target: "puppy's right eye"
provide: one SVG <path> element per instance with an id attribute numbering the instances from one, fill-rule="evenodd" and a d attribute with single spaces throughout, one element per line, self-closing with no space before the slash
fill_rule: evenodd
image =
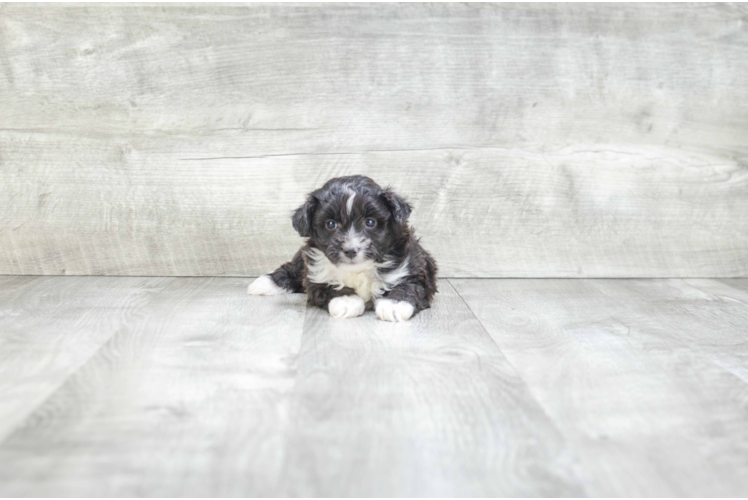
<path id="1" fill-rule="evenodd" d="M 336 222 L 332 220 L 328 220 L 326 225 L 328 229 L 335 229 L 336 227 Z"/>

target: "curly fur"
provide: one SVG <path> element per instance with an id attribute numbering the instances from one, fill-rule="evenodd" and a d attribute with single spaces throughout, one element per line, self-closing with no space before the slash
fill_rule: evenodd
<path id="1" fill-rule="evenodd" d="M 407 222 L 412 208 L 406 201 L 389 188 L 383 189 L 370 178 L 361 175 L 331 179 L 321 188 L 309 194 L 305 203 L 296 210 L 292 218 L 294 229 L 308 241 L 291 260 L 269 275 L 273 283 L 287 292 L 306 292 L 312 304 L 327 309 L 333 298 L 356 295 L 368 303 L 387 298 L 376 311 L 381 320 L 402 321 L 429 307 L 437 290 L 436 276 L 438 267 L 431 255 L 423 249 Z M 405 302 L 411 306 L 396 307 L 398 302 Z M 335 317 L 352 317 L 339 314 Z"/>

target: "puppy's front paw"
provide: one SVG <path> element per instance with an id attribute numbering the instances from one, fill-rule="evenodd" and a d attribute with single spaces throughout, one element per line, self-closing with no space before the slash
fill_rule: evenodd
<path id="1" fill-rule="evenodd" d="M 248 287 L 247 292 L 250 295 L 277 295 L 289 293 L 288 291 L 276 284 L 269 275 L 263 275 L 254 280 Z"/>
<path id="2" fill-rule="evenodd" d="M 398 301 L 384 298 L 377 300 L 375 310 L 377 317 L 381 320 L 394 322 L 405 321 L 409 320 L 413 316 L 415 309 L 411 303 L 404 301 Z"/>
<path id="3" fill-rule="evenodd" d="M 363 314 L 365 310 L 365 303 L 362 298 L 356 295 L 347 295 L 333 298 L 329 303 L 328 310 L 330 315 L 335 318 L 351 318 L 359 316 Z"/>

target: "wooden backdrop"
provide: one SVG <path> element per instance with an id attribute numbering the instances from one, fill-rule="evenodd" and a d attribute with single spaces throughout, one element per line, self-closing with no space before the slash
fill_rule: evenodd
<path id="1" fill-rule="evenodd" d="M 361 173 L 395 187 L 415 204 L 412 222 L 440 263 L 443 276 L 589 277 L 748 276 L 748 6 L 724 4 L 538 4 L 120 5 L 0 5 L 0 274 L 253 275 L 269 271 L 292 255 L 302 240 L 291 229 L 289 215 L 306 193 L 333 176 Z"/>

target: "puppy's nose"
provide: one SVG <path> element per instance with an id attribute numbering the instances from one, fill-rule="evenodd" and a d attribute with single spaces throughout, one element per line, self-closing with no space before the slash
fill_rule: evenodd
<path id="1" fill-rule="evenodd" d="M 355 257 L 358 253 L 359 252 L 359 248 L 353 248 L 355 249 L 350 249 L 344 250 L 344 254 L 349 258 L 351 259 Z"/>

